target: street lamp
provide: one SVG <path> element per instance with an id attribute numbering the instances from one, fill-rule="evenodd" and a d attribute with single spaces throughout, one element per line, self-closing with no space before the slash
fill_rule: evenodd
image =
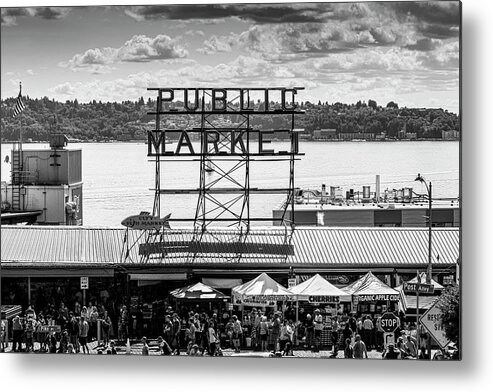
<path id="1" fill-rule="evenodd" d="M 431 256 L 432 250 L 431 252 L 432 246 L 432 183 L 427 184 L 424 178 L 419 172 L 415 180 L 420 182 L 424 184 L 428 193 L 429 209 L 428 226 L 429 224 L 428 241 L 428 260 L 427 279 L 426 283 L 431 285 L 432 275 L 432 260 Z"/>

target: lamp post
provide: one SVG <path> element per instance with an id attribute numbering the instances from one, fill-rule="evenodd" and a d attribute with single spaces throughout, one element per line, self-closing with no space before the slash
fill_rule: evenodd
<path id="1" fill-rule="evenodd" d="M 426 282 L 427 284 L 431 284 L 432 276 L 432 259 L 431 255 L 432 251 L 432 183 L 427 184 L 424 178 L 418 173 L 418 174 L 415 180 L 420 182 L 424 184 L 427 190 L 428 196 L 428 211 L 429 209 L 428 218 L 428 228 L 429 226 L 428 235 L 428 262 Z"/>

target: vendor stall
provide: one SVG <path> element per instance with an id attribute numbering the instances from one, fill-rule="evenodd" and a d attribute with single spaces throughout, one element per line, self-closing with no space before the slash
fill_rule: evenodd
<path id="1" fill-rule="evenodd" d="M 405 292 L 402 285 L 395 287 L 395 288 L 399 293 L 399 301 L 398 306 L 400 312 L 404 313 L 406 321 L 414 321 L 416 317 L 417 302 L 417 298 L 415 294 L 409 292 Z M 437 301 L 444 287 L 436 281 L 432 279 L 431 284 L 433 287 L 433 293 L 428 294 L 422 293 L 419 294 L 419 309 L 420 315 L 429 308 Z M 426 273 L 421 272 L 419 282 L 417 276 L 407 282 L 412 284 L 424 282 L 426 281 Z"/>
<path id="2" fill-rule="evenodd" d="M 351 302 L 351 295 L 333 285 L 318 274 L 300 284 L 289 289 L 296 299 L 296 324 L 298 324 L 299 318 L 299 312 L 300 306 L 303 310 L 303 314 L 313 314 L 314 309 L 318 308 L 323 318 L 323 328 L 321 338 L 321 346 L 327 346 L 331 345 L 332 328 L 334 317 L 337 317 L 339 323 L 345 322 L 347 318 L 342 314 L 346 313 L 341 302 L 345 303 L 348 307 Z"/>
<path id="3" fill-rule="evenodd" d="M 284 306 L 286 302 L 295 299 L 290 291 L 278 283 L 264 272 L 256 278 L 232 289 L 232 296 L 234 300 L 233 304 L 241 307 L 242 316 L 241 320 L 247 319 L 251 321 L 243 333 L 250 336 L 256 335 L 258 332 L 252 333 L 252 329 L 254 318 L 251 314 L 245 315 L 245 307 L 258 307 L 262 309 L 263 313 L 267 316 L 268 314 L 272 316 L 273 312 L 280 314 L 280 312 L 275 312 L 278 310 L 280 301 Z M 269 347 L 273 346 L 276 342 L 272 339 L 272 322 L 269 322 Z M 248 347 L 249 341 L 246 341 Z"/>
<path id="4" fill-rule="evenodd" d="M 272 307 L 277 308 L 277 302 L 281 301 L 282 302 L 291 300 L 293 297 L 292 293 L 277 282 L 265 273 L 262 273 L 256 278 L 232 289 L 232 295 L 234 299 L 234 305 L 249 306 Z"/>
<path id="5" fill-rule="evenodd" d="M 370 272 L 368 273 L 356 281 L 341 289 L 352 296 L 353 310 L 358 313 L 371 315 L 373 317 L 378 317 L 387 311 L 397 310 L 397 304 L 399 300 L 399 292 L 384 283 Z"/>

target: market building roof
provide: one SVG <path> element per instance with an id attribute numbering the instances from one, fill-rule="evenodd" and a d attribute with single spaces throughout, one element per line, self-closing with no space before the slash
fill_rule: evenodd
<path id="1" fill-rule="evenodd" d="M 192 242 L 193 230 L 175 230 L 165 231 L 161 238 L 160 254 L 145 260 L 145 265 L 164 266 L 182 266 L 190 265 L 207 266 L 230 265 L 233 259 L 240 266 L 290 265 L 296 268 L 328 266 L 349 267 L 406 267 L 413 268 L 426 266 L 428 261 L 428 228 L 345 228 L 323 227 L 296 227 L 290 245 L 285 243 L 284 228 L 251 229 L 245 241 L 238 241 L 236 232 L 222 228 L 205 234 L 200 241 Z M 144 261 L 139 253 L 139 246 L 145 242 L 141 231 L 118 228 L 104 228 L 61 226 L 1 226 L 1 267 L 83 266 L 96 267 L 120 265 L 142 265 Z M 459 228 L 433 228 L 432 254 L 441 256 L 437 261 L 434 257 L 433 264 L 444 267 L 455 265 L 459 257 Z M 241 258 L 234 259 L 239 253 Z"/>

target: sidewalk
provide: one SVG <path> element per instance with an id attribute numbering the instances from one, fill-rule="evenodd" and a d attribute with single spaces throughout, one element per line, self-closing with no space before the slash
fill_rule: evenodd
<path id="1" fill-rule="evenodd" d="M 233 349 L 223 349 L 222 351 L 224 357 L 239 357 L 262 358 L 267 358 L 271 357 L 271 352 L 261 352 L 245 349 L 239 353 L 235 353 Z M 313 352 L 309 350 L 294 350 L 293 356 L 281 357 L 284 358 L 328 358 L 335 359 L 330 357 L 332 353 L 330 350 L 322 350 L 318 352 Z M 88 343 L 91 355 L 98 355 L 98 350 L 102 351 L 102 355 L 106 355 L 106 349 L 98 345 L 97 341 Z M 142 343 L 133 343 L 130 348 L 130 355 L 141 355 L 142 351 Z M 155 341 L 151 341 L 149 347 L 149 355 L 154 356 L 159 356 L 160 354 L 159 349 L 155 343 Z M 371 359 L 382 359 L 381 352 L 374 350 L 368 352 L 368 357 Z M 126 345 L 116 345 L 117 355 L 126 355 Z M 40 347 L 40 343 L 35 343 L 34 347 L 35 351 L 29 354 L 41 354 L 39 351 Z M 344 358 L 344 354 L 341 349 L 338 353 L 337 359 Z M 11 352 L 12 344 L 10 342 L 5 352 L 7 353 Z M 180 354 L 180 356 L 187 356 L 186 352 L 184 349 Z M 84 355 L 82 352 L 74 355 Z M 24 351 L 20 353 L 26 354 Z M 204 357 L 208 357 L 207 353 Z"/>

